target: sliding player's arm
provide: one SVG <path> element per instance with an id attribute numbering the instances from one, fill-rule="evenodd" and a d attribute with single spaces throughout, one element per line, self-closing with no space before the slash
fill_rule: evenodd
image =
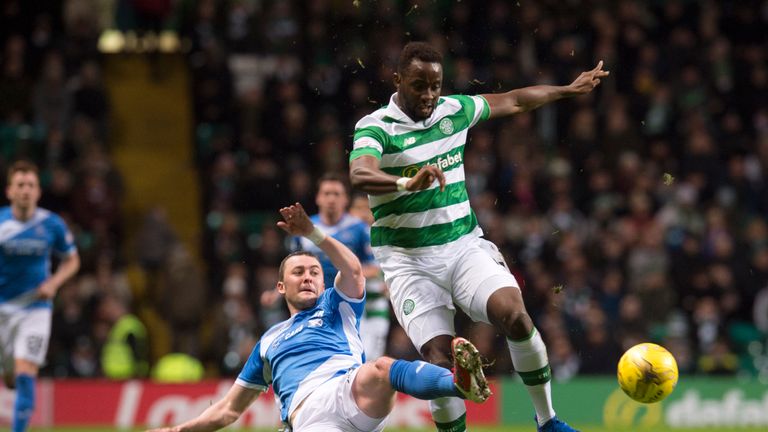
<path id="1" fill-rule="evenodd" d="M 365 280 L 361 263 L 353 251 L 340 242 L 316 228 L 299 202 L 295 204 L 279 210 L 285 221 L 278 222 L 278 226 L 290 234 L 305 236 L 318 246 L 330 259 L 333 265 L 339 272 L 336 279 L 335 288 L 349 298 L 360 299 L 364 297 Z"/>
<path id="2" fill-rule="evenodd" d="M 202 432 L 215 431 L 223 428 L 235 422 L 243 413 L 258 397 L 263 392 L 258 389 L 244 387 L 238 384 L 234 384 L 223 398 L 209 407 L 196 418 L 177 426 L 157 429 L 153 429 L 151 432 Z"/>

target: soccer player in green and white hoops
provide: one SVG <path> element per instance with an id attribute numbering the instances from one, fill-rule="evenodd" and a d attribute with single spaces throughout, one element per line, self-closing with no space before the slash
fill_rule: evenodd
<path id="1" fill-rule="evenodd" d="M 480 121 L 528 111 L 550 102 L 591 92 L 609 72 L 603 70 L 603 61 L 567 86 L 532 86 L 498 94 L 441 96 L 443 73 L 441 54 L 424 42 L 410 42 L 401 52 L 394 82 L 397 91 L 388 105 L 361 119 L 356 126 L 353 151 L 350 156 L 350 177 L 353 187 L 368 193 L 375 221 L 371 230 L 371 245 L 389 286 L 391 302 L 398 320 L 425 359 L 435 364 L 450 368 L 450 343 L 455 332 L 453 322 L 456 304 L 474 320 L 490 323 L 506 336 L 514 366 L 527 388 L 534 406 L 539 431 L 574 431 L 557 417 L 551 401 L 550 381 L 551 375 L 545 346 L 525 308 L 519 287 L 495 245 L 481 238 L 482 231 L 470 206 L 466 188 L 463 161 L 468 129 Z M 460 432 L 466 430 L 464 401 L 454 398 L 445 398 L 431 402 L 432 414 L 439 431 Z"/>

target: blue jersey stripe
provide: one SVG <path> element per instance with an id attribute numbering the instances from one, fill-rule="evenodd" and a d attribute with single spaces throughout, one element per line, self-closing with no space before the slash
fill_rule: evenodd
<path id="1" fill-rule="evenodd" d="M 0 211 L 0 303 L 11 302 L 20 302 L 29 307 L 49 305 L 50 302 L 32 302 L 30 295 L 42 282 L 50 276 L 51 254 L 69 255 L 76 252 L 74 239 L 63 220 L 55 214 L 45 209 L 37 209 L 29 220 L 22 222 L 14 218 L 10 207 L 2 207 Z"/>

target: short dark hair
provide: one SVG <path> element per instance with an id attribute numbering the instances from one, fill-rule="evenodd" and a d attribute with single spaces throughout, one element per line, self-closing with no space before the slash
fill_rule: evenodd
<path id="1" fill-rule="evenodd" d="M 319 191 L 321 185 L 325 182 L 338 182 L 342 184 L 348 197 L 350 194 L 350 188 L 347 177 L 339 173 L 329 172 L 324 174 L 318 179 L 317 184 L 317 190 Z"/>
<path id="2" fill-rule="evenodd" d="M 296 251 L 291 253 L 284 258 L 281 262 L 279 266 L 279 276 L 278 282 L 284 282 L 284 276 L 285 264 L 287 260 L 295 256 L 309 256 L 319 260 L 317 256 L 311 252 L 307 251 L 299 250 L 301 251 Z"/>
<path id="3" fill-rule="evenodd" d="M 407 43 L 401 52 L 399 59 L 397 70 L 398 74 L 402 75 L 405 70 L 411 63 L 415 59 L 425 62 L 435 63 L 442 63 L 443 59 L 442 54 L 429 44 L 425 42 L 417 41 Z"/>
<path id="4" fill-rule="evenodd" d="M 19 172 L 25 173 L 30 172 L 39 175 L 39 171 L 37 165 L 30 161 L 26 160 L 18 160 L 9 167 L 7 171 L 7 181 L 10 186 L 12 176 Z"/>

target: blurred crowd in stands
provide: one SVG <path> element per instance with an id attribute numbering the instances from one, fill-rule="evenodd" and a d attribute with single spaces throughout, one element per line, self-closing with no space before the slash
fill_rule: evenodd
<path id="1" fill-rule="evenodd" d="M 232 375 L 238 371 L 263 329 L 286 316 L 286 310 L 260 306 L 260 294 L 273 288 L 287 241 L 274 225 L 279 207 L 298 201 L 314 211 L 315 180 L 325 172 L 346 172 L 354 125 L 359 118 L 387 103 L 393 90 L 392 76 L 400 49 L 409 40 L 427 40 L 445 53 L 443 93 L 492 93 L 535 84 L 566 84 L 602 59 L 611 75 L 593 96 L 558 102 L 531 113 L 483 123 L 472 129 L 464 160 L 471 203 L 488 238 L 500 247 L 522 286 L 528 309 L 546 340 L 556 380 L 586 374 L 612 374 L 621 351 L 638 342 L 655 341 L 671 349 L 684 373 L 759 376 L 768 383 L 768 31 L 768 1 L 505 1 L 333 1 L 199 0 L 177 2 L 169 16 L 180 35 L 191 42 L 187 55 L 192 81 L 196 159 L 203 187 L 202 248 L 207 277 L 199 285 L 215 308 L 205 333 L 216 335 L 194 351 L 215 374 Z M 33 158 L 44 168 L 44 206 L 64 215 L 76 232 L 84 264 L 81 275 L 58 295 L 48 373 L 59 376 L 98 375 L 98 349 L 110 322 L 99 315 L 99 299 L 108 291 L 135 305 L 124 269 L 120 215 L 120 177 L 109 160 L 109 101 L 101 81 L 102 60 L 95 51 L 98 15 L 71 12 L 83 0 L 34 11 L 20 21 L 4 4 L 0 23 L 3 45 L 0 91 L 0 166 L 21 155 Z M 504 342 L 487 326 L 458 317 L 458 332 L 470 337 L 493 363 L 490 373 L 505 374 L 512 368 Z M 387 353 L 408 359 L 417 355 L 400 328 L 394 324 Z M 146 273 L 168 267 L 168 251 L 143 263 Z M 148 227 L 147 243 L 174 237 L 171 226 L 157 234 Z"/>

